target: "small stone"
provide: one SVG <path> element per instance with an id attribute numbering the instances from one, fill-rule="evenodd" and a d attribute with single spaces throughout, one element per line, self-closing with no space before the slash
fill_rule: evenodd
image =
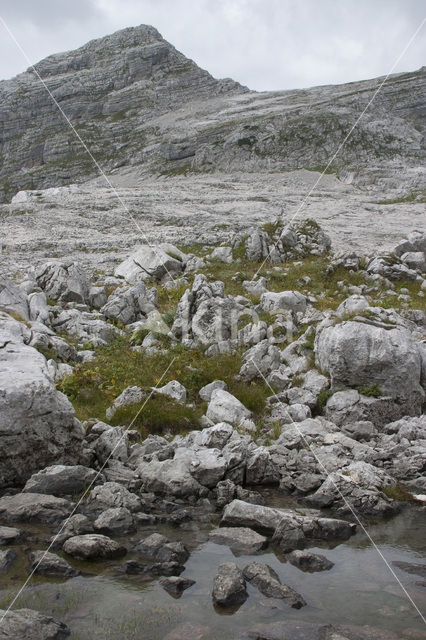
<path id="1" fill-rule="evenodd" d="M 36 575 L 40 575 L 48 577 L 73 577 L 79 575 L 80 571 L 71 566 L 66 560 L 53 553 L 42 551 L 34 551 L 29 555 L 31 569 Z"/>
<path id="2" fill-rule="evenodd" d="M 290 587 L 286 585 L 282 585 L 276 572 L 267 564 L 256 562 L 252 562 L 244 568 L 244 577 L 249 581 L 264 595 L 270 598 L 277 598 L 285 600 L 291 607 L 298 609 L 306 605 L 306 603 L 302 596 Z"/>
<path id="3" fill-rule="evenodd" d="M 0 547 L 8 544 L 12 544 L 19 540 L 22 537 L 23 533 L 21 530 L 13 527 L 0 526 Z"/>
<path id="4" fill-rule="evenodd" d="M 15 551 L 11 549 L 5 550 L 0 550 L 0 572 L 7 571 L 15 561 L 17 556 Z"/>
<path id="5" fill-rule="evenodd" d="M 222 527 L 209 532 L 209 538 L 213 543 L 228 545 L 234 553 L 249 555 L 256 553 L 267 546 L 268 542 L 268 539 L 249 528 L 245 527 Z"/>
<path id="6" fill-rule="evenodd" d="M 317 572 L 331 569 L 334 565 L 334 563 L 328 560 L 324 555 L 312 553 L 308 551 L 296 550 L 289 554 L 288 559 L 291 564 L 306 572 Z"/>
<path id="7" fill-rule="evenodd" d="M 95 521 L 93 526 L 95 530 L 102 533 L 120 535 L 127 534 L 135 530 L 135 526 L 133 517 L 130 511 L 124 507 L 113 507 L 103 512 Z"/>
<path id="8" fill-rule="evenodd" d="M 65 624 L 56 621 L 51 617 L 43 615 L 36 611 L 29 609 L 21 609 L 19 610 L 0 610 L 0 618 L 2 621 L 0 632 L 0 640 L 64 640 L 69 637 L 71 632 Z"/>
<path id="9" fill-rule="evenodd" d="M 185 590 L 195 584 L 195 580 L 173 576 L 171 577 L 163 578 L 159 581 L 162 587 L 171 595 L 175 597 L 179 597 L 183 592 Z"/>
<path id="10" fill-rule="evenodd" d="M 212 593 L 214 604 L 225 607 L 239 606 L 244 603 L 248 596 L 246 589 L 246 585 L 242 571 L 238 568 L 236 564 L 231 562 L 227 562 L 219 565 L 217 574 L 214 579 L 213 593 Z"/>

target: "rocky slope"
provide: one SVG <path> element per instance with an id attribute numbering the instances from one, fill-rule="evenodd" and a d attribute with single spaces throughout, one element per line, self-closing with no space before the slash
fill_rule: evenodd
<path id="1" fill-rule="evenodd" d="M 324 167 L 372 97 L 382 79 L 293 91 L 255 93 L 230 80 L 217 81 L 177 51 L 152 27 L 141 26 L 127 29 L 91 42 L 75 51 L 51 56 L 36 65 L 36 69 L 103 169 L 109 171 L 122 166 L 142 166 L 145 174 L 167 174 L 209 171 L 318 169 Z M 66 184 L 96 175 L 97 169 L 31 69 L 11 80 L 0 82 L 0 195 L 7 200 L 20 189 L 35 189 Z M 330 167 L 345 181 L 363 185 L 375 185 L 407 192 L 424 187 L 424 96 L 426 72 L 423 68 L 416 72 L 396 75 L 389 78 Z"/>
<path id="2" fill-rule="evenodd" d="M 98 122 L 96 143 L 109 149 L 111 166 L 120 147 L 124 164 L 109 175 L 117 190 L 103 186 L 101 178 L 58 188 L 20 191 L 0 212 L 3 230 L 0 281 L 0 547 L 0 637 L 67 638 L 86 616 L 66 591 L 82 570 L 89 589 L 125 582 L 110 638 L 140 638 L 140 625 L 117 629 L 125 607 L 142 607 L 151 589 L 132 601 L 129 589 L 149 583 L 154 590 L 153 616 L 160 625 L 158 589 L 177 599 L 186 589 L 189 608 L 214 616 L 207 625 L 187 624 L 189 609 L 180 608 L 175 629 L 167 601 L 167 624 L 146 636 L 152 639 L 215 638 L 219 616 L 243 610 L 243 629 L 224 626 L 223 636 L 238 640 L 256 637 L 359 640 L 421 640 L 423 631 L 414 626 L 412 603 L 374 610 L 373 626 L 366 626 L 363 614 L 350 614 L 356 626 L 342 625 L 334 609 L 323 612 L 323 597 L 311 602 L 297 572 L 331 572 L 331 587 L 345 564 L 339 553 L 360 524 L 409 513 L 417 523 L 425 502 L 426 292 L 426 232 L 421 230 L 424 208 L 419 192 L 391 198 L 388 187 L 418 188 L 422 177 L 421 105 L 417 98 L 424 72 L 394 76 L 341 158 L 337 175 L 322 176 L 312 165 L 327 157 L 374 90 L 374 81 L 348 86 L 269 94 L 246 92 L 232 81 L 218 82 L 175 51 L 151 27 L 139 27 L 88 44 L 77 53 L 56 55 L 39 64 L 45 77 L 83 127 Z M 68 134 L 37 88 L 40 147 L 33 146 L 35 124 L 27 121 L 28 134 L 19 133 L 37 84 L 28 72 L 1 87 L 8 107 L 3 171 L 11 173 L 11 194 L 29 174 L 39 186 L 86 178 L 92 173 L 75 147 L 67 157 Z M 22 601 L 41 609 L 6 610 L 15 593 L 7 589 L 11 575 L 37 575 L 37 600 L 30 586 Z M 181 576 L 201 543 L 230 548 L 213 552 L 213 574 L 206 577 L 200 569 Z M 402 557 L 402 570 L 423 575 L 425 568 Z M 278 612 L 283 621 L 262 628 L 256 623 Z M 340 546 L 332 560 L 310 549 Z M 104 635 L 94 615 L 91 630 L 75 638 Z M 419 604 L 424 584 L 409 585 Z M 54 149 L 55 159 L 40 163 L 45 150 Z M 144 100 L 158 92 L 155 110 Z M 46 605 L 41 593 L 55 588 Z M 105 81 L 113 67 L 117 81 Z M 22 102 L 14 108 L 19 84 Z M 385 593 L 395 598 L 395 583 Z"/>
<path id="3" fill-rule="evenodd" d="M 167 243 L 153 247 L 141 246 L 116 267 L 113 275 L 87 271 L 77 262 L 53 260 L 31 270 L 19 285 L 6 277 L 0 280 L 0 339 L 2 428 L 0 434 L 0 544 L 9 547 L 0 553 L 0 568 L 6 576 L 29 559 L 28 572 L 34 571 L 45 587 L 52 580 L 72 581 L 90 564 L 130 585 L 139 580 L 155 584 L 177 599 L 187 589 L 190 603 L 199 594 L 198 573 L 180 577 L 192 555 L 194 539 L 228 547 L 237 558 L 220 563 L 221 551 L 215 551 L 215 573 L 208 588 L 216 612 L 229 614 L 246 605 L 255 606 L 254 590 L 275 603 L 287 621 L 278 633 L 292 631 L 288 610 L 301 611 L 295 628 L 304 627 L 306 640 L 337 635 L 345 640 L 422 638 L 413 627 L 401 636 L 372 627 L 304 626 L 303 608 L 311 602 L 295 589 L 283 559 L 303 572 L 333 571 L 334 562 L 311 548 L 341 546 L 355 534 L 360 519 L 395 516 L 411 502 L 420 515 L 426 486 L 425 467 L 426 328 L 425 315 L 426 233 L 413 232 L 387 255 L 378 253 L 367 260 L 354 252 L 332 255 L 330 239 L 313 220 L 304 220 L 284 229 L 280 221 L 233 234 L 228 245 L 198 248 L 193 254 Z M 38 633 L 40 638 L 66 638 L 76 624 L 71 603 L 70 627 L 31 609 L 20 609 L 5 616 L 1 628 L 9 635 Z M 284 509 L 268 502 L 266 489 L 272 486 L 288 506 Z M 263 561 L 262 552 L 278 560 L 278 571 Z M 252 636 L 249 621 L 246 633 L 228 635 L 236 640 Z M 211 639 L 211 629 L 206 628 L 195 637 Z M 407 571 L 422 572 L 422 566 L 406 563 Z M 54 612 L 41 602 L 41 613 Z"/>

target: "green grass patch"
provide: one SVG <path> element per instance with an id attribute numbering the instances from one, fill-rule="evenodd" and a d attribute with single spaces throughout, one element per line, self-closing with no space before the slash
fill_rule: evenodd
<path id="1" fill-rule="evenodd" d="M 113 401 L 127 386 L 136 385 L 144 389 L 156 386 L 162 386 L 175 378 L 184 385 L 188 393 L 188 400 L 195 405 L 192 409 L 174 403 L 170 404 L 162 395 L 159 400 L 151 399 L 143 411 L 144 417 L 138 418 L 137 426 L 148 432 L 158 432 L 160 421 L 166 430 L 173 431 L 191 428 L 188 420 L 195 424 L 205 410 L 205 405 L 197 395 L 200 388 L 219 378 L 227 383 L 229 391 L 257 415 L 261 413 L 265 405 L 266 398 L 271 395 L 266 384 L 254 382 L 248 385 L 234 379 L 242 364 L 241 354 L 222 354 L 214 358 L 205 356 L 204 348 L 190 349 L 180 344 L 170 348 L 166 354 L 160 353 L 149 356 L 142 352 L 132 350 L 130 340 L 124 336 L 118 336 L 114 342 L 100 349 L 96 360 L 77 365 L 72 375 L 66 377 L 56 386 L 70 398 L 75 408 L 77 417 L 82 421 L 92 417 L 105 421 L 105 409 L 112 405 Z M 127 408 L 115 416 L 114 424 L 129 424 L 136 413 Z M 155 417 L 156 406 L 164 403 L 164 412 L 157 412 L 161 419 Z M 163 372 L 170 366 L 167 375 L 162 379 Z M 176 423 L 174 428 L 173 419 Z"/>
<path id="2" fill-rule="evenodd" d="M 186 290 L 192 286 L 192 282 L 189 284 L 183 284 L 179 286 L 172 289 L 167 289 L 163 287 L 158 287 L 158 300 L 157 307 L 160 313 L 165 314 L 171 313 L 175 314 L 179 301 Z"/>
<path id="3" fill-rule="evenodd" d="M 334 393 L 331 389 L 328 389 L 321 391 L 317 399 L 318 410 L 322 411 L 324 410 L 328 400 L 331 398 Z"/>
<path id="4" fill-rule="evenodd" d="M 395 198 L 386 200 L 378 201 L 374 204 L 384 205 L 404 203 L 410 203 L 414 202 L 421 203 L 426 203 L 426 190 L 414 190 L 404 196 L 402 196 Z"/>
<path id="5" fill-rule="evenodd" d="M 163 169 L 158 175 L 168 177 L 185 176 L 192 171 L 190 163 L 185 163 L 185 164 L 168 168 Z"/>
<path id="6" fill-rule="evenodd" d="M 143 439 L 150 434 L 159 434 L 172 433 L 173 435 L 186 432 L 200 427 L 200 419 L 204 412 L 202 406 L 193 407 L 180 404 L 170 398 L 161 394 L 153 394 L 149 399 L 138 404 L 124 407 L 118 410 L 110 421 L 112 425 L 128 425 L 132 424 L 132 428 L 138 429 Z"/>
<path id="7" fill-rule="evenodd" d="M 382 491 L 385 495 L 393 500 L 401 502 L 411 502 L 416 500 L 413 495 L 402 483 L 398 483 L 395 485 L 389 485 L 381 488 Z"/>
<path id="8" fill-rule="evenodd" d="M 363 395 L 369 397 L 380 397 L 382 394 L 380 387 L 376 384 L 372 384 L 370 385 L 357 387 L 358 392 Z"/>

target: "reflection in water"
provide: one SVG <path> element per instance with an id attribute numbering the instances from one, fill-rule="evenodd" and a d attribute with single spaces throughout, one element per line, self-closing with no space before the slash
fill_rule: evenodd
<path id="1" fill-rule="evenodd" d="M 260 624 L 294 620 L 307 623 L 366 625 L 390 630 L 410 640 L 425 638 L 423 624 L 388 568 L 362 531 L 345 543 L 332 548 L 312 549 L 324 554 L 336 564 L 331 570 L 314 574 L 304 573 L 268 549 L 257 558 L 269 564 L 276 570 L 281 580 L 303 595 L 308 605 L 300 610 L 295 610 L 278 600 L 266 598 L 248 583 L 249 598 L 233 615 L 221 615 L 213 606 L 211 595 L 213 580 L 219 563 L 232 560 L 243 568 L 254 556 L 234 556 L 228 548 L 207 541 L 206 531 L 183 531 L 165 528 L 161 531 L 170 537 L 180 537 L 193 551 L 182 576 L 194 579 L 196 583 L 177 600 L 169 596 L 156 581 L 147 582 L 146 577 L 125 576 L 118 571 L 119 561 L 102 564 L 81 563 L 82 576 L 64 582 L 38 579 L 25 591 L 15 607 L 29 607 L 54 616 L 71 626 L 73 640 L 162 640 L 175 628 L 170 638 L 185 640 L 191 633 L 203 640 L 232 640 L 241 636 L 242 632 Z M 422 562 L 425 540 L 426 510 L 409 508 L 392 520 L 367 525 L 369 532 L 388 561 Z M 5 606 L 26 574 L 27 561 L 22 549 L 41 548 L 27 543 L 24 548 L 15 547 L 20 555 L 20 561 L 9 575 L 1 579 L 0 606 Z M 426 609 L 426 588 L 420 585 L 425 579 L 395 567 L 395 571 L 421 611 Z"/>

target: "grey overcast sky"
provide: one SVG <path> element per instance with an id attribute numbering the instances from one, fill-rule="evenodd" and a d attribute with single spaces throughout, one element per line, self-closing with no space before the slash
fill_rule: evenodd
<path id="1" fill-rule="evenodd" d="M 216 77 L 231 77 L 255 90 L 276 90 L 364 79 L 387 74 L 394 62 L 426 15 L 426 3 L 422 0 L 0 0 L 0 15 L 8 25 L 33 63 L 50 54 L 76 48 L 88 41 L 128 26 L 151 24 L 178 49 Z M 0 78 L 8 78 L 28 68 L 27 62 L 0 23 Z M 426 23 L 396 68 L 394 72 L 414 70 L 426 64 Z"/>

